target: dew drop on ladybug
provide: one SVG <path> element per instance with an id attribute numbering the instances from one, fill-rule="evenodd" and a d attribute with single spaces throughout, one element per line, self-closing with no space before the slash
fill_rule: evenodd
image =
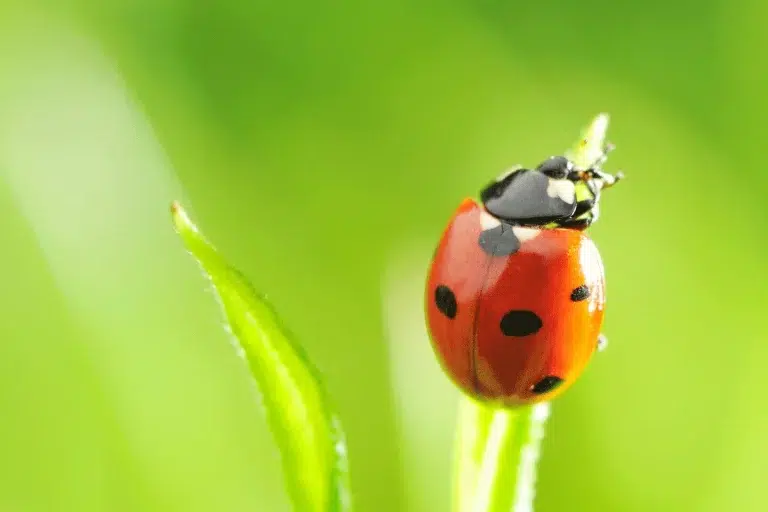
<path id="1" fill-rule="evenodd" d="M 605 304 L 605 281 L 602 261 L 597 248 L 585 231 L 596 218 L 600 192 L 615 183 L 621 175 L 608 175 L 596 165 L 587 169 L 576 169 L 575 164 L 561 155 L 544 160 L 536 169 L 516 168 L 487 185 L 480 193 L 480 200 L 465 199 L 454 213 L 443 233 L 430 266 L 425 297 L 427 324 L 434 350 L 441 365 L 454 383 L 464 392 L 474 397 L 511 407 L 551 400 L 571 386 L 583 371 L 594 353 L 606 343 L 601 331 Z"/>

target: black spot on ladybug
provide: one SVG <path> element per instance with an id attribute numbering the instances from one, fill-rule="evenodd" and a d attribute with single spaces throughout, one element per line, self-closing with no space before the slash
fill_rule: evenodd
<path id="1" fill-rule="evenodd" d="M 576 202 L 569 203 L 558 197 L 551 197 L 547 192 L 551 179 L 543 173 L 535 170 L 520 169 L 503 178 L 501 181 L 490 183 L 481 192 L 481 199 L 487 211 L 496 217 L 512 223 L 527 225 L 544 225 L 562 219 L 571 218 L 576 208 Z"/>
<path id="2" fill-rule="evenodd" d="M 563 383 L 563 379 L 559 377 L 550 375 L 545 377 L 531 387 L 531 392 L 538 394 L 543 394 L 551 391 Z"/>
<path id="3" fill-rule="evenodd" d="M 492 256 L 506 256 L 514 253 L 518 251 L 521 245 L 513 230 L 511 225 L 503 223 L 493 228 L 481 232 L 478 241 L 481 248 L 488 254 Z"/>
<path id="4" fill-rule="evenodd" d="M 590 296 L 590 291 L 586 284 L 583 284 L 576 288 L 571 292 L 570 299 L 575 302 L 582 301 L 586 299 Z"/>
<path id="5" fill-rule="evenodd" d="M 444 285 L 440 285 L 436 288 L 434 297 L 437 308 L 447 317 L 451 319 L 455 318 L 457 311 L 457 303 L 455 295 L 451 289 Z"/>
<path id="6" fill-rule="evenodd" d="M 513 336 L 518 337 L 527 336 L 536 333 L 543 325 L 541 318 L 532 311 L 524 310 L 511 310 L 502 317 L 500 324 L 500 328 L 503 334 L 507 336 Z"/>

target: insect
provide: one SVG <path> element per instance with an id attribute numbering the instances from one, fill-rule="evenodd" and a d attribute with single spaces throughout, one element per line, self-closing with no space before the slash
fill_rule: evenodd
<path id="1" fill-rule="evenodd" d="M 606 147 L 601 158 L 588 168 L 580 169 L 564 156 L 551 156 L 534 169 L 516 168 L 490 183 L 480 192 L 480 202 L 468 198 L 461 203 L 444 230 L 429 269 L 426 290 L 426 313 L 428 330 L 439 362 L 454 383 L 470 396 L 512 407 L 550 400 L 565 391 L 580 376 L 593 354 L 606 342 L 601 333 L 605 303 L 605 280 L 602 260 L 597 248 L 585 231 L 597 218 L 601 191 L 614 185 L 624 175 L 604 173 L 600 168 L 610 147 Z"/>

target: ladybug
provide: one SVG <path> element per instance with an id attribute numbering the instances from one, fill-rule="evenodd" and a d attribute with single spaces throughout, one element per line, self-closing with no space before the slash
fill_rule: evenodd
<path id="1" fill-rule="evenodd" d="M 605 281 L 603 263 L 597 247 L 584 231 L 598 218 L 598 204 L 601 191 L 615 184 L 623 174 L 610 175 L 600 169 L 605 153 L 587 169 L 579 169 L 565 156 L 552 156 L 533 169 L 515 168 L 487 185 L 480 193 L 480 202 L 467 198 L 460 204 L 443 233 L 431 263 L 426 286 L 426 318 L 432 345 L 441 365 L 454 383 L 465 393 L 478 399 L 512 407 L 551 400 L 569 387 L 583 371 L 593 354 L 603 346 L 605 339 L 601 334 L 605 303 Z"/>

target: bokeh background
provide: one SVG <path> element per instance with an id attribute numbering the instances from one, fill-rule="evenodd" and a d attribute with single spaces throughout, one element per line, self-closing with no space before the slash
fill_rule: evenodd
<path id="1" fill-rule="evenodd" d="M 210 291 L 170 227 L 168 204 L 179 198 L 216 245 L 270 298 L 324 374 L 348 431 L 355 499 L 360 511 L 448 511 L 457 393 L 437 367 L 423 325 L 422 287 L 429 256 L 445 223 L 461 199 L 513 164 L 531 165 L 570 146 L 583 126 L 601 110 L 611 113 L 610 139 L 617 145 L 606 169 L 625 169 L 627 180 L 604 196 L 601 220 L 591 231 L 603 253 L 608 276 L 607 350 L 597 356 L 580 382 L 555 403 L 542 451 L 536 511 L 764 511 L 768 506 L 767 321 L 765 120 L 768 116 L 767 5 L 756 0 L 520 2 L 451 0 L 362 2 L 133 0 L 48 2 L 36 0 L 3 0 L 0 9 L 0 512 L 87 511 L 288 511 L 279 457 L 253 395 L 244 365 L 234 356 Z"/>

